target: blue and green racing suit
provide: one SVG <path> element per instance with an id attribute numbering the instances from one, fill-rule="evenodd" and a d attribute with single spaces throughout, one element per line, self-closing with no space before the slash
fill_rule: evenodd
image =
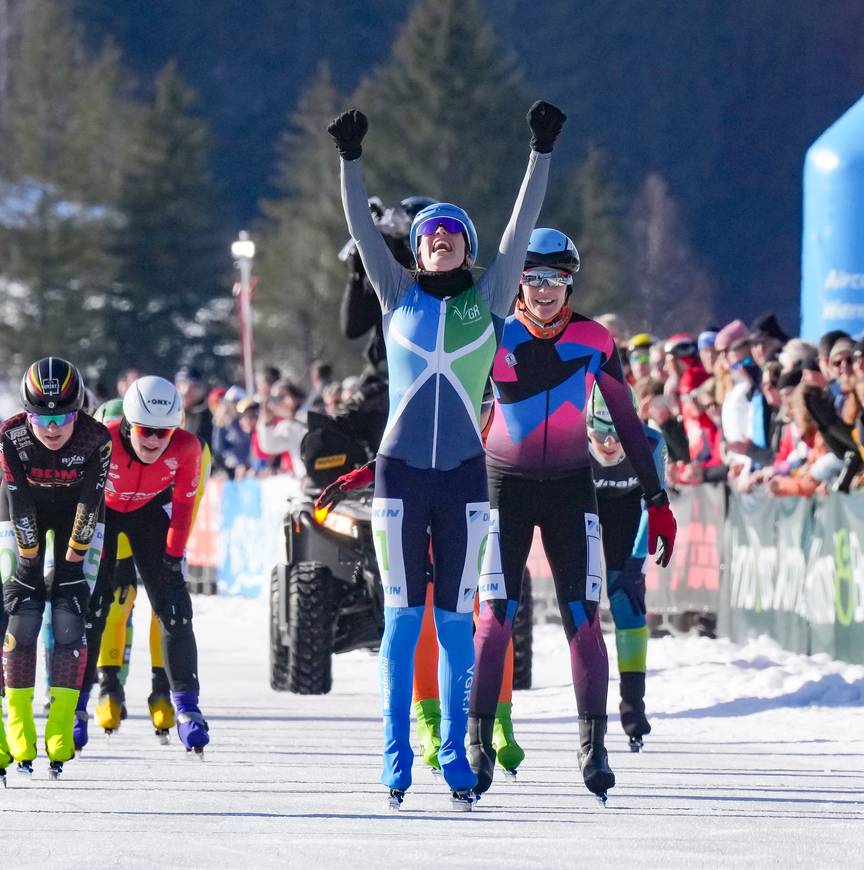
<path id="1" fill-rule="evenodd" d="M 468 705 L 474 667 L 472 632 L 473 606 L 490 515 L 480 421 L 481 398 L 497 346 L 498 334 L 515 296 L 530 235 L 539 215 L 547 183 L 550 155 L 533 152 L 496 258 L 475 282 L 465 271 L 463 288 L 450 295 L 431 291 L 434 283 L 400 265 L 393 257 L 369 213 L 360 160 L 341 161 L 342 196 L 349 229 L 361 255 L 365 270 L 382 306 L 382 322 L 389 368 L 389 417 L 378 452 L 372 522 L 378 562 L 385 594 L 385 629 L 380 650 L 379 667 L 385 735 L 383 781 L 389 788 L 407 789 L 411 783 L 410 717 L 414 653 L 425 603 L 429 546 L 435 566 L 434 592 L 436 628 L 441 649 L 439 668 L 442 709 L 440 763 L 446 782 L 454 790 L 471 789 L 476 782 L 464 752 Z"/>

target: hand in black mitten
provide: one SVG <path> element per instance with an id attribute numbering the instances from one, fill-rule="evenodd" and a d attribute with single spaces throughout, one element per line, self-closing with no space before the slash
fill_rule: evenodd
<path id="1" fill-rule="evenodd" d="M 185 581 L 182 568 L 182 558 L 177 557 L 166 554 L 163 558 L 163 562 L 161 574 L 161 580 L 167 589 L 176 586 L 183 585 Z"/>
<path id="2" fill-rule="evenodd" d="M 526 118 L 532 134 L 530 146 L 535 151 L 542 153 L 548 153 L 552 151 L 554 142 L 560 134 L 567 116 L 555 106 L 545 101 L 536 101 L 529 109 Z"/>
<path id="3" fill-rule="evenodd" d="M 328 126 L 328 131 L 335 143 L 341 157 L 346 160 L 354 160 L 360 157 L 362 152 L 362 141 L 368 130 L 368 120 L 362 112 L 356 109 L 352 109 L 337 116 Z"/>

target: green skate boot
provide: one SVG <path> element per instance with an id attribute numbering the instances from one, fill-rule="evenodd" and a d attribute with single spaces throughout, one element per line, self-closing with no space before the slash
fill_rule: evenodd
<path id="1" fill-rule="evenodd" d="M 524 759 L 526 753 L 517 742 L 513 732 L 512 715 L 512 702 L 501 702 L 497 704 L 493 733 L 493 746 L 496 750 L 497 762 L 504 770 L 506 778 L 511 781 L 515 780 L 518 768 Z"/>
<path id="2" fill-rule="evenodd" d="M 441 743 L 440 729 L 441 719 L 441 712 L 440 699 L 425 699 L 415 702 L 413 706 L 417 724 L 417 735 L 420 746 L 420 751 L 423 763 L 432 768 L 433 772 L 440 772 L 440 764 L 438 760 L 438 753 Z"/>

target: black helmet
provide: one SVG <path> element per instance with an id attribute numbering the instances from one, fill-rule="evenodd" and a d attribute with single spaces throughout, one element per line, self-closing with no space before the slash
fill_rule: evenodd
<path id="1" fill-rule="evenodd" d="M 557 230 L 549 228 L 536 228 L 531 234 L 525 260 L 525 269 L 542 268 L 555 269 L 573 274 L 580 270 L 580 260 L 578 252 L 572 240 L 563 233 Z"/>
<path id="2" fill-rule="evenodd" d="M 410 196 L 400 200 L 400 205 L 412 222 L 417 213 L 428 206 L 434 204 L 436 200 L 423 196 Z"/>
<path id="3" fill-rule="evenodd" d="M 77 368 L 69 362 L 59 357 L 46 357 L 35 362 L 30 366 L 22 378 L 20 392 L 21 400 L 26 411 L 36 414 L 66 413 L 80 410 L 83 404 L 85 393 L 83 381 Z"/>

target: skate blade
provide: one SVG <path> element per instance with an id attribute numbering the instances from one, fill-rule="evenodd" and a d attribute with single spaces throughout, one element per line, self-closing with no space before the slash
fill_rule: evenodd
<path id="1" fill-rule="evenodd" d="M 461 812 L 469 812 L 473 810 L 474 805 L 478 798 L 474 794 L 458 793 L 451 794 L 451 807 L 454 811 Z"/>
<path id="2" fill-rule="evenodd" d="M 203 762 L 205 759 L 204 751 L 204 747 L 196 747 L 192 748 L 187 748 L 186 751 L 188 756 L 194 758 L 199 761 Z"/>
<path id="3" fill-rule="evenodd" d="M 404 791 L 392 790 L 388 799 L 388 807 L 390 811 L 397 812 L 401 810 L 404 798 Z"/>
<path id="4" fill-rule="evenodd" d="M 16 772 L 20 775 L 28 777 L 32 777 L 33 771 L 32 762 L 19 762 L 16 767 Z"/>
<path id="5" fill-rule="evenodd" d="M 155 731 L 155 735 L 160 745 L 166 746 L 170 744 L 170 732 L 166 729 L 158 729 Z"/>
<path id="6" fill-rule="evenodd" d="M 56 781 L 60 779 L 63 772 L 62 767 L 58 769 L 53 768 L 49 770 L 49 780 Z"/>
<path id="7" fill-rule="evenodd" d="M 597 801 L 602 807 L 606 808 L 608 796 L 606 792 L 602 792 L 594 795 L 594 796 Z"/>
<path id="8" fill-rule="evenodd" d="M 2 780 L 3 787 L 6 788 L 8 787 L 7 782 L 6 775 L 6 771 L 4 770 L 0 770 L 0 780 Z"/>
<path id="9" fill-rule="evenodd" d="M 503 771 L 505 780 L 511 783 L 517 782 L 518 769 L 514 768 L 515 769 L 506 769 Z"/>
<path id="10" fill-rule="evenodd" d="M 644 744 L 642 737 L 631 737 L 629 741 L 629 748 L 631 752 L 636 753 L 640 752 L 643 748 Z"/>
<path id="11" fill-rule="evenodd" d="M 431 774 L 436 781 L 440 781 L 443 777 L 442 771 L 439 768 L 431 767 L 429 769 Z"/>

